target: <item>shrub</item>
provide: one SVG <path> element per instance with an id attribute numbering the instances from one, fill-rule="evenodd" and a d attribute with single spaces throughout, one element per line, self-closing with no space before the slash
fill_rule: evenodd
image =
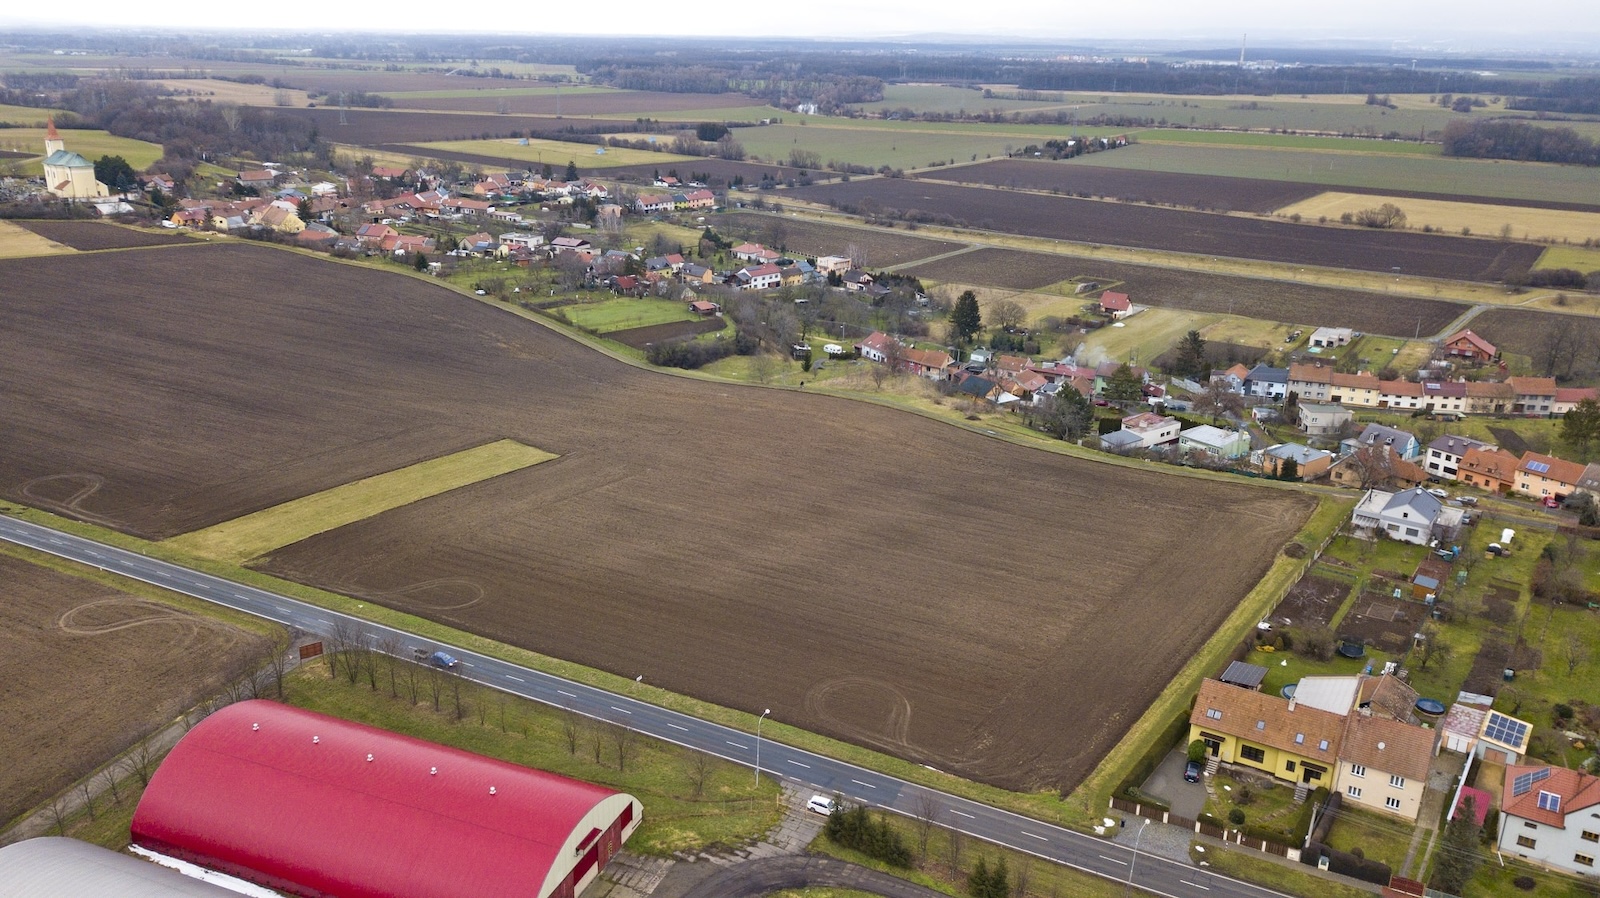
<path id="1" fill-rule="evenodd" d="M 1513 879 L 1513 885 L 1518 889 L 1524 891 L 1532 891 L 1536 886 L 1536 881 L 1533 877 L 1525 875 L 1519 875 Z"/>
<path id="2" fill-rule="evenodd" d="M 1207 753 L 1205 742 L 1200 739 L 1195 739 L 1187 746 L 1187 760 L 1194 761 L 1204 761 Z"/>
<path id="3" fill-rule="evenodd" d="M 860 805 L 837 810 L 829 816 L 824 831 L 832 842 L 853 849 L 895 867 L 909 868 L 912 856 L 901 835 L 884 820 L 872 816 L 865 807 Z"/>
<path id="4" fill-rule="evenodd" d="M 1230 823 L 1236 826 L 1244 824 L 1246 817 L 1242 809 L 1235 807 L 1228 812 L 1228 819 Z"/>
<path id="5" fill-rule="evenodd" d="M 1565 721 L 1569 720 L 1575 715 L 1572 707 L 1564 703 L 1558 703 L 1553 706 L 1553 711 L 1555 718 L 1559 721 Z"/>

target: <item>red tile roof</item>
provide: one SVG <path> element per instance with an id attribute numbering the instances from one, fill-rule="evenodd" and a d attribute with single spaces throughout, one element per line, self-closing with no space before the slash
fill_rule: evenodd
<path id="1" fill-rule="evenodd" d="M 1502 811 L 1520 818 L 1559 827 L 1564 826 L 1566 814 L 1600 804 L 1600 778 L 1571 769 L 1546 765 L 1507 765 L 1502 794 Z M 1518 775 L 1548 771 L 1548 776 L 1534 782 L 1520 795 L 1514 794 L 1514 786 Z M 1539 797 L 1541 792 L 1559 796 L 1559 812 L 1539 808 Z"/>

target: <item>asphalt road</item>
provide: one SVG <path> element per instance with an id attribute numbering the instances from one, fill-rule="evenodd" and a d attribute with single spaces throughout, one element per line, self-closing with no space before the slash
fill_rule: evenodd
<path id="1" fill-rule="evenodd" d="M 394 639 L 403 657 L 444 648 L 459 659 L 459 674 L 490 687 L 620 725 L 809 786 L 816 791 L 920 819 L 932 810 L 938 823 L 968 835 L 1121 882 L 1130 880 L 1141 889 L 1158 895 L 1191 898 L 1281 898 L 1282 894 L 1146 853 L 1137 856 L 1128 848 L 812 753 L 583 684 L 577 683 L 266 591 L 27 522 L 0 515 L 0 539 L 245 612 L 314 634 L 328 634 L 341 622 L 372 641 Z"/>

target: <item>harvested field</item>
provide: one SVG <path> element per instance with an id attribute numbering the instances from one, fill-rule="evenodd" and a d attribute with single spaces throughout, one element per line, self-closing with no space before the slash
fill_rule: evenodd
<path id="1" fill-rule="evenodd" d="M 874 178 L 795 189 L 794 194 L 809 201 L 860 206 L 869 199 L 881 208 L 949 215 L 974 227 L 1072 241 L 1370 271 L 1402 270 L 1407 274 L 1463 280 L 1497 280 L 1512 272 L 1525 272 L 1539 259 L 1540 246 L 1456 237 L 1300 225 L 1278 220 L 1234 216 L 980 188 L 945 185 L 910 179 Z"/>
<path id="2" fill-rule="evenodd" d="M 1283 217 L 1299 214 L 1308 220 L 1325 216 L 1330 220 L 1339 220 L 1343 214 L 1356 215 L 1387 201 L 1398 206 L 1406 213 L 1406 226 L 1413 230 L 1427 227 L 1449 233 L 1501 234 L 1523 240 L 1582 243 L 1600 238 L 1600 211 L 1569 211 L 1491 203 L 1412 198 L 1394 195 L 1336 191 L 1323 193 L 1287 205 L 1276 212 Z"/>
<path id="3" fill-rule="evenodd" d="M 1351 583 L 1335 578 L 1317 575 L 1311 570 L 1295 584 L 1273 612 L 1270 619 L 1277 626 L 1292 626 L 1304 628 L 1314 628 L 1327 626 L 1351 590 Z"/>
<path id="4" fill-rule="evenodd" d="M 1286 323 L 1349 327 L 1368 333 L 1411 337 L 1419 327 L 1424 335 L 1434 333 L 1454 320 L 1465 307 L 1448 302 L 1361 292 L 1293 283 L 1119 263 L 1101 260 L 994 249 L 985 249 L 906 268 L 903 273 L 944 283 L 976 283 L 961 279 L 978 272 L 1015 281 L 1033 267 L 1055 275 L 1067 269 L 1067 277 L 1084 276 L 1128 293 L 1134 303 L 1145 305 L 1242 316 Z M 1014 271 L 992 262 L 1000 252 Z"/>
<path id="5" fill-rule="evenodd" d="M 0 554 L 0 582 L 5 584 L 6 613 L 5 650 L 0 653 L 0 711 L 0 755 L 8 759 L 0 768 L 0 825 L 41 803 L 246 671 L 271 645 L 264 637 L 225 622 L 32 563 L 7 550 Z"/>
<path id="6" fill-rule="evenodd" d="M 856 264 L 876 270 L 897 266 L 961 249 L 964 244 L 914 236 L 905 232 L 876 227 L 856 227 L 750 212 L 738 212 L 718 215 L 707 219 L 720 233 L 765 243 L 778 243 L 797 253 L 817 255 L 844 255 L 849 247 L 854 246 L 864 255 Z M 783 240 L 772 240 L 777 233 L 776 229 L 781 229 Z"/>
<path id="7" fill-rule="evenodd" d="M 14 220 L 14 223 L 51 241 L 82 251 L 135 248 L 153 246 L 194 243 L 189 237 L 177 233 L 129 228 L 102 222 L 83 220 Z"/>
<path id="8" fill-rule="evenodd" d="M 865 402 L 672 377 L 627 366 L 522 318 L 425 282 L 252 245 L 201 246 L 177 268 L 168 253 L 63 256 L 0 264 L 15 297 L 0 308 L 8 351 L 0 355 L 0 413 L 12 428 L 0 451 L 0 493 L 150 535 L 194 529 L 403 464 L 502 437 L 541 447 L 561 457 L 387 512 L 274 552 L 261 566 L 277 574 L 348 593 L 533 649 L 743 710 L 769 708 L 783 721 L 991 783 L 1019 788 L 1070 787 L 1080 781 L 1262 575 L 1311 510 L 1309 497 L 1250 485 L 1175 477 L 1038 452 Z M 1048 532 L 1067 546 L 1090 538 L 1107 514 L 1140 540 L 1110 542 L 1096 552 L 1092 577 L 1070 576 L 1071 560 L 1061 553 L 988 549 L 1016 532 Z M 184 289 L 197 265 L 232 273 L 209 291 Z M 61 285 L 102 283 L 115 276 L 118 294 L 86 288 L 62 303 Z M 1205 549 L 1221 531 L 1236 542 L 1224 562 Z M 251 284 L 275 283 L 272 302 L 260 302 Z"/>
<path id="9" fill-rule="evenodd" d="M 738 93 L 716 94 L 666 93 L 622 90 L 602 90 L 589 88 L 580 92 L 568 91 L 544 94 L 498 95 L 487 91 L 482 96 L 435 98 L 397 97 L 395 105 L 409 109 L 487 113 L 498 113 L 502 106 L 509 114 L 552 116 L 605 116 L 629 119 L 654 112 L 703 111 L 707 121 L 721 121 L 720 109 L 749 107 L 754 101 L 749 97 Z M 780 114 L 780 110 L 773 109 L 771 115 Z"/>
<path id="10" fill-rule="evenodd" d="M 546 163 L 562 169 L 569 162 L 582 162 L 590 169 L 605 171 L 617 166 L 670 165 L 686 164 L 697 157 L 626 148 L 608 148 L 589 143 L 535 139 L 498 138 L 489 140 L 464 140 L 413 144 L 427 157 L 445 153 L 501 160 L 514 163 L 521 168 L 531 168 Z"/>
<path id="11" fill-rule="evenodd" d="M 1319 185 L 1231 177 L 1136 171 L 1078 165 L 1062 161 L 1003 159 L 919 174 L 919 179 L 1110 198 L 1131 202 L 1181 206 L 1209 210 L 1266 213 L 1315 195 L 1325 189 Z"/>
<path id="12" fill-rule="evenodd" d="M 74 252 L 71 248 L 46 238 L 9 220 L 0 221 L 0 257 L 7 258 L 57 254 Z"/>
<path id="13" fill-rule="evenodd" d="M 675 342 L 722 330 L 727 324 L 721 316 L 687 321 L 674 322 L 615 331 L 605 334 L 606 338 L 634 348 L 642 350 L 655 343 Z"/>

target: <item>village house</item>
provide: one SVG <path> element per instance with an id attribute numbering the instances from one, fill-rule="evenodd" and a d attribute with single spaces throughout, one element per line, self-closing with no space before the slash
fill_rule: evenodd
<path id="1" fill-rule="evenodd" d="M 903 351 L 903 361 L 905 369 L 911 374 L 933 380 L 943 379 L 955 363 L 949 354 L 941 350 L 929 350 L 910 348 Z"/>
<path id="2" fill-rule="evenodd" d="M 1329 481 L 1336 485 L 1349 488 L 1365 488 L 1372 487 L 1401 490 L 1420 485 L 1428 481 L 1427 472 L 1417 464 L 1400 458 L 1390 445 L 1373 446 L 1370 451 L 1381 452 L 1380 460 L 1373 465 L 1354 452 L 1343 456 L 1333 463 L 1328 470 Z M 1384 475 L 1373 480 L 1375 472 Z"/>
<path id="3" fill-rule="evenodd" d="M 1469 329 L 1463 329 L 1445 338 L 1440 346 L 1448 356 L 1480 364 L 1491 362 L 1499 355 L 1495 346 L 1482 338 Z"/>
<path id="4" fill-rule="evenodd" d="M 1430 476 L 1451 481 L 1457 480 L 1459 467 L 1467 452 L 1472 449 L 1495 448 L 1490 444 L 1466 437 L 1446 435 L 1438 438 L 1428 445 L 1425 458 L 1425 469 Z"/>
<path id="5" fill-rule="evenodd" d="M 1516 456 L 1495 447 L 1469 448 L 1458 466 L 1457 481 L 1494 493 L 1503 494 L 1510 492 L 1516 485 L 1517 472 L 1520 462 Z"/>
<path id="6" fill-rule="evenodd" d="M 1497 847 L 1501 851 L 1531 862 L 1591 877 L 1597 874 L 1596 857 L 1600 855 L 1600 778 L 1577 770 L 1547 765 L 1512 765 L 1505 768 L 1501 800 Z"/>
<path id="7" fill-rule="evenodd" d="M 1529 451 L 1524 454 L 1517 464 L 1513 492 L 1535 498 L 1553 497 L 1560 500 L 1576 491 L 1584 471 L 1583 465 Z"/>
<path id="8" fill-rule="evenodd" d="M 1313 331 L 1308 341 L 1309 347 L 1322 348 L 1335 348 L 1349 344 L 1354 339 L 1354 332 L 1351 328 L 1319 327 Z"/>
<path id="9" fill-rule="evenodd" d="M 1175 418 L 1163 416 L 1153 412 L 1143 412 L 1122 418 L 1121 431 L 1132 434 L 1138 438 L 1136 444 L 1123 448 L 1144 449 L 1154 448 L 1177 440 L 1181 429 L 1181 423 Z"/>
<path id="10" fill-rule="evenodd" d="M 1289 368 L 1278 368 L 1262 364 L 1258 364 L 1247 373 L 1243 383 L 1245 395 L 1275 401 L 1282 401 L 1287 397 Z"/>
<path id="11" fill-rule="evenodd" d="M 856 352 L 863 358 L 876 363 L 883 363 L 888 361 L 891 355 L 898 353 L 901 349 L 899 342 L 894 338 L 882 332 L 875 331 L 855 345 Z"/>
<path id="12" fill-rule="evenodd" d="M 1562 388 L 1558 387 L 1555 392 L 1551 413 L 1554 417 L 1562 417 L 1575 408 L 1580 401 L 1600 399 L 1600 389 L 1592 387 L 1582 388 Z"/>
<path id="13" fill-rule="evenodd" d="M 644 214 L 649 214 L 666 211 L 670 211 L 675 207 L 671 195 L 657 194 L 640 194 L 635 201 L 635 211 Z"/>
<path id="14" fill-rule="evenodd" d="M 1180 432 L 1178 444 L 1180 451 L 1186 453 L 1205 454 L 1218 459 L 1230 460 L 1240 458 L 1249 454 L 1251 442 L 1248 434 L 1240 431 L 1229 430 L 1209 425 L 1199 425 Z"/>
<path id="15" fill-rule="evenodd" d="M 1386 446 L 1392 449 L 1399 458 L 1408 461 L 1417 457 L 1420 453 L 1417 439 L 1413 434 L 1381 424 L 1371 423 L 1357 436 L 1341 441 L 1339 454 L 1347 455 L 1364 446 Z"/>
<path id="16" fill-rule="evenodd" d="M 773 262 L 781 258 L 781 254 L 755 243 L 745 243 L 731 249 L 731 253 L 736 260 L 757 264 Z"/>
<path id="17" fill-rule="evenodd" d="M 1107 291 L 1102 294 L 1099 303 L 1101 312 L 1117 321 L 1126 317 L 1132 313 L 1132 306 L 1130 298 L 1127 294 L 1113 291 Z"/>
<path id="18" fill-rule="evenodd" d="M 1553 413 L 1557 388 L 1553 378 L 1524 377 L 1510 377 L 1505 381 L 1512 389 L 1514 397 L 1511 413 L 1516 414 L 1534 416 L 1548 416 Z"/>
<path id="19" fill-rule="evenodd" d="M 1265 474 L 1272 477 L 1282 477 L 1285 464 L 1293 459 L 1297 466 L 1297 479 L 1304 481 L 1314 480 L 1326 473 L 1335 459 L 1332 453 L 1295 443 L 1276 445 L 1260 451 L 1259 455 L 1253 454 L 1253 462 Z"/>
<path id="20" fill-rule="evenodd" d="M 255 189 L 271 189 L 278 176 L 278 172 L 266 169 L 242 171 L 236 173 L 235 180 L 240 186 Z"/>
<path id="21" fill-rule="evenodd" d="M 1331 788 L 1342 795 L 1346 804 L 1354 804 L 1414 822 L 1419 814 L 1434 751 L 1433 730 L 1376 714 L 1365 714 L 1358 710 L 1348 714 L 1340 742 L 1338 771 Z"/>
<path id="22" fill-rule="evenodd" d="M 775 288 L 781 286 L 782 274 L 778 267 L 770 263 L 766 263 L 757 266 L 742 268 L 732 274 L 728 280 L 729 284 L 741 290 L 761 290 Z"/>
<path id="23" fill-rule="evenodd" d="M 850 258 L 841 256 L 823 256 L 816 259 L 815 268 L 820 275 L 825 276 L 836 272 L 841 274 L 854 266 Z"/>
<path id="24" fill-rule="evenodd" d="M 1341 428 L 1353 419 L 1353 413 L 1342 405 L 1311 402 L 1302 402 L 1299 407 L 1299 428 L 1308 435 L 1319 436 L 1337 433 Z"/>
<path id="25" fill-rule="evenodd" d="M 1418 545 L 1427 545 L 1433 538 L 1451 539 L 1461 524 L 1462 513 L 1458 510 L 1445 508 L 1440 500 L 1419 486 L 1396 493 L 1375 489 L 1369 489 L 1352 513 L 1352 523 L 1356 528 L 1386 535 L 1396 540 Z"/>
<path id="26" fill-rule="evenodd" d="M 684 263 L 677 273 L 679 278 L 687 283 L 695 283 L 703 285 L 709 285 L 716 282 L 716 273 L 713 269 L 694 263 Z"/>

